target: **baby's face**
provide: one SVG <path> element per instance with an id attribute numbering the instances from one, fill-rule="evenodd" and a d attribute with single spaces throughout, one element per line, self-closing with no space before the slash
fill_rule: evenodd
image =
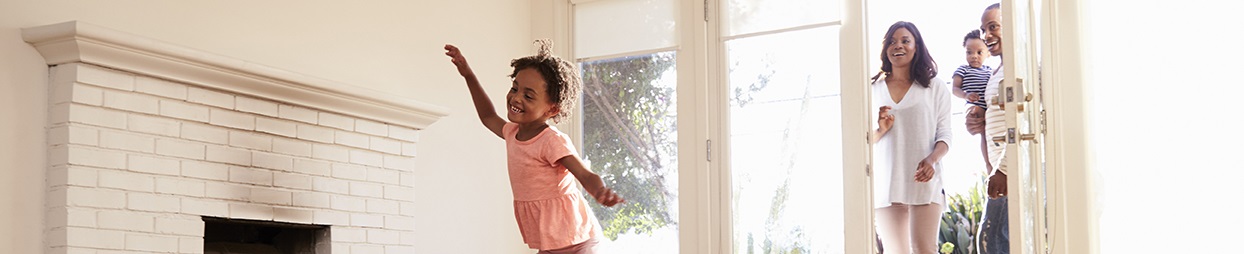
<path id="1" fill-rule="evenodd" d="M 965 48 L 966 60 L 970 66 L 976 68 L 980 68 L 985 60 L 989 57 L 989 52 L 987 47 L 983 40 L 968 40 L 965 44 Z"/>

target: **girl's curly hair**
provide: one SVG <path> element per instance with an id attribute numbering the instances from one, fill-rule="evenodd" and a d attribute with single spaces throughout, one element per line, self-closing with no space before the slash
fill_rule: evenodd
<path id="1" fill-rule="evenodd" d="M 550 118 L 556 123 L 569 116 L 573 109 L 581 88 L 580 72 L 574 63 L 562 59 L 551 54 L 552 42 L 547 39 L 539 39 L 534 42 L 539 48 L 537 55 L 513 59 L 510 65 L 514 68 L 510 78 L 514 79 L 521 70 L 533 68 L 541 74 L 546 84 L 546 90 L 550 99 L 559 109 L 559 113 Z"/>

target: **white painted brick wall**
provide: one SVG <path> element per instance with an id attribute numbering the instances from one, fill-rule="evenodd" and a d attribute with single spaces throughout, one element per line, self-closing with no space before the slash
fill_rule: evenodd
<path id="1" fill-rule="evenodd" d="M 252 113 L 272 117 L 278 117 L 278 104 L 268 101 L 255 99 L 247 97 L 240 97 L 236 97 L 236 108 L 238 111 Z"/>
<path id="2" fill-rule="evenodd" d="M 296 192 L 292 193 L 292 201 L 294 206 L 314 208 L 330 208 L 330 194 L 319 192 Z"/>
<path id="3" fill-rule="evenodd" d="M 161 194 L 154 194 L 130 192 L 127 200 L 128 204 L 127 208 L 133 210 L 168 213 L 175 213 L 181 211 L 180 203 L 180 199 L 174 196 Z"/>
<path id="4" fill-rule="evenodd" d="M 379 137 L 386 137 L 389 133 L 389 126 L 386 124 L 378 122 L 362 119 L 357 119 L 355 122 L 355 131 L 366 134 Z"/>
<path id="5" fill-rule="evenodd" d="M 180 161 L 176 159 L 142 155 L 136 155 L 132 154 L 128 156 L 128 165 L 127 169 L 137 172 L 149 173 L 154 174 L 171 175 L 175 176 L 180 175 Z"/>
<path id="6" fill-rule="evenodd" d="M 188 103 L 181 101 L 165 100 L 161 100 L 159 105 L 160 109 L 159 114 L 163 116 L 176 118 L 198 122 L 208 122 L 210 119 L 209 108 L 203 105 Z"/>
<path id="7" fill-rule="evenodd" d="M 129 91 L 134 90 L 135 76 L 131 74 L 92 65 L 79 64 L 68 67 L 76 70 L 76 77 L 78 82 L 120 90 Z"/>
<path id="8" fill-rule="evenodd" d="M 295 156 L 296 157 L 313 157 L 312 148 L 312 143 L 306 141 L 284 138 L 278 137 L 274 137 L 272 141 L 273 148 L 272 151 L 278 153 Z"/>
<path id="9" fill-rule="evenodd" d="M 228 165 L 216 163 L 199 161 L 192 161 L 188 160 L 181 162 L 181 175 L 186 177 L 220 181 L 228 181 L 229 170 L 230 170 Z"/>
<path id="10" fill-rule="evenodd" d="M 274 170 L 283 171 L 293 171 L 293 157 L 277 154 L 255 151 L 257 152 L 253 152 L 253 157 L 252 164 L 257 167 Z"/>
<path id="11" fill-rule="evenodd" d="M 155 182 L 155 178 L 149 175 L 141 174 L 135 174 L 123 171 L 113 170 L 103 170 L 98 173 L 98 186 L 101 187 L 133 191 L 144 192 L 151 192 L 154 190 Z"/>
<path id="12" fill-rule="evenodd" d="M 239 148 L 216 145 L 207 145 L 205 149 L 205 160 L 213 162 L 223 163 L 246 166 L 251 165 L 252 159 L 252 155 L 250 150 Z"/>
<path id="13" fill-rule="evenodd" d="M 154 218 L 155 224 L 154 232 L 164 234 L 186 236 L 198 236 L 202 234 L 205 226 L 204 220 L 196 216 L 183 216 L 163 215 L 158 217 Z"/>
<path id="14" fill-rule="evenodd" d="M 155 219 L 153 214 L 140 213 L 131 211 L 111 210 L 98 211 L 98 227 L 104 229 L 108 229 L 145 232 L 154 232 L 155 226 Z"/>
<path id="15" fill-rule="evenodd" d="M 300 208 L 280 207 L 274 207 L 274 220 L 293 223 L 310 224 L 314 224 L 313 210 Z"/>
<path id="16" fill-rule="evenodd" d="M 261 151 L 271 151 L 272 147 L 272 137 L 268 135 L 258 133 L 233 130 L 229 132 L 229 145 L 231 146 Z"/>
<path id="17" fill-rule="evenodd" d="M 318 125 L 325 126 L 347 131 L 353 131 L 355 122 L 353 118 L 352 118 L 337 114 L 325 112 L 320 112 L 318 115 Z"/>
<path id="18" fill-rule="evenodd" d="M 170 236 L 151 234 L 126 233 L 125 244 L 128 249 L 144 251 L 168 253 L 177 252 L 180 248 L 178 238 Z"/>
<path id="19" fill-rule="evenodd" d="M 252 188 L 250 201 L 261 203 L 279 205 L 285 205 L 287 206 L 292 204 L 292 193 L 289 191 L 266 188 Z"/>
<path id="20" fill-rule="evenodd" d="M 129 132 L 106 130 L 100 132 L 99 139 L 101 148 L 107 148 L 138 152 L 151 153 L 155 152 L 155 138 L 149 136 L 139 135 Z"/>
<path id="21" fill-rule="evenodd" d="M 181 138 L 190 140 L 216 144 L 228 144 L 229 139 L 228 130 L 224 128 L 215 126 L 193 123 L 183 123 L 181 126 Z"/>
<path id="22" fill-rule="evenodd" d="M 311 124 L 317 124 L 318 120 L 318 112 L 313 110 L 301 107 L 282 104 L 278 106 L 278 117 L 280 118 L 298 121 Z"/>
<path id="23" fill-rule="evenodd" d="M 209 111 L 209 123 L 232 128 L 246 130 L 253 130 L 255 126 L 255 116 L 248 114 L 224 109 L 210 108 Z"/>
<path id="24" fill-rule="evenodd" d="M 99 106 L 103 105 L 103 100 L 104 89 L 93 86 L 81 84 L 73 84 L 71 101 L 90 105 Z"/>
<path id="25" fill-rule="evenodd" d="M 337 241 L 353 243 L 362 243 L 367 241 L 367 230 L 363 228 L 345 227 L 336 227 L 331 230 L 331 234 L 334 241 Z"/>
<path id="26" fill-rule="evenodd" d="M 283 136 L 288 137 L 297 137 L 297 124 L 291 121 L 266 117 L 256 117 L 256 131 Z"/>
<path id="27" fill-rule="evenodd" d="M 348 131 L 341 131 L 339 130 L 334 132 L 335 142 L 339 144 L 356 148 L 369 149 L 369 140 L 368 136 Z"/>
<path id="28" fill-rule="evenodd" d="M 187 101 L 227 109 L 234 109 L 234 96 L 229 94 L 195 87 L 190 87 L 188 90 L 188 97 Z"/>
<path id="29" fill-rule="evenodd" d="M 172 137 L 180 137 L 180 127 L 181 123 L 173 119 L 154 117 L 136 114 L 130 114 L 128 121 L 128 129 L 131 131 L 156 135 Z"/>
<path id="30" fill-rule="evenodd" d="M 138 76 L 136 82 L 135 91 L 174 99 L 183 100 L 183 101 L 187 99 L 187 86 L 180 84 L 163 80 L 142 76 Z"/>
<path id="31" fill-rule="evenodd" d="M 408 234 L 414 229 L 413 159 L 418 130 L 313 108 L 292 105 L 85 64 L 55 66 L 49 103 L 47 222 L 48 250 L 57 253 L 203 253 L 203 216 L 329 225 L 333 239 L 325 245 L 336 253 L 407 253 L 413 250 L 414 238 Z"/>
<path id="32" fill-rule="evenodd" d="M 66 104 L 68 108 L 68 121 L 76 123 L 108 127 L 118 129 L 126 129 L 126 113 L 119 111 L 96 107 L 77 104 Z"/>
<path id="33" fill-rule="evenodd" d="M 104 95 L 103 106 L 109 108 L 117 109 L 125 111 L 145 113 L 148 114 L 158 114 L 159 110 L 159 105 L 158 101 L 155 97 L 145 96 L 138 94 L 127 92 L 123 92 L 111 90 L 105 90 Z"/>

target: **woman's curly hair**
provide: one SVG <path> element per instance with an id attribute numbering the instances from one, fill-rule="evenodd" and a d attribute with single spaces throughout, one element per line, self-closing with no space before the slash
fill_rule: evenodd
<path id="1" fill-rule="evenodd" d="M 541 39 L 534 42 L 539 48 L 538 54 L 512 60 L 510 65 L 514 68 L 510 78 L 514 79 L 521 70 L 532 68 L 538 71 L 542 76 L 546 84 L 546 90 L 550 99 L 559 109 L 559 113 L 550 118 L 556 123 L 569 116 L 573 109 L 581 88 L 580 72 L 574 63 L 559 58 L 551 53 L 552 42 L 547 39 Z"/>

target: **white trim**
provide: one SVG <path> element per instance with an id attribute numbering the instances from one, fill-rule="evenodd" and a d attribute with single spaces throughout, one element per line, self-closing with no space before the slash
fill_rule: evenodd
<path id="1" fill-rule="evenodd" d="M 1087 105 L 1092 85 L 1085 82 L 1084 63 L 1083 11 L 1085 7 L 1083 1 L 1069 0 L 1046 0 L 1044 8 L 1044 52 L 1043 76 L 1046 82 L 1047 93 L 1045 97 L 1047 133 L 1045 137 L 1046 147 L 1050 212 L 1050 247 L 1052 253 L 1081 254 L 1095 254 L 1100 252 L 1099 208 L 1096 198 L 1096 181 L 1099 177 L 1095 170 L 1092 153 L 1093 147 L 1088 119 L 1092 117 Z"/>
<path id="2" fill-rule="evenodd" d="M 867 31 L 867 5 L 865 0 L 845 0 L 840 35 L 840 69 L 842 84 L 841 89 L 843 144 L 843 174 L 844 238 L 844 253 L 877 253 L 872 198 L 872 177 L 866 170 L 872 160 L 871 145 L 866 141 L 872 125 L 870 110 L 871 100 L 868 71 L 870 58 Z"/>
<path id="3" fill-rule="evenodd" d="M 809 30 L 817 28 L 833 26 L 838 26 L 842 24 L 842 21 L 831 21 L 833 22 L 818 23 L 785 28 L 779 29 L 762 31 L 722 37 L 721 41 L 728 41 L 738 39 L 754 37 L 788 32 L 804 30 Z"/>
<path id="4" fill-rule="evenodd" d="M 679 46 L 674 46 L 651 49 L 634 51 L 621 53 L 587 57 L 579 58 L 574 61 L 578 62 L 587 62 L 610 59 L 626 57 L 647 55 L 664 52 L 676 52 L 679 48 Z"/>
<path id="5" fill-rule="evenodd" d="M 716 0 L 679 0 L 678 32 L 680 45 L 687 45 L 679 50 L 677 57 L 678 82 L 679 142 L 680 160 L 680 197 L 680 218 L 681 254 L 708 254 L 723 253 L 720 241 L 723 227 L 720 205 L 722 194 L 719 190 L 721 183 L 714 177 L 723 171 L 715 165 L 721 165 L 721 147 L 725 147 L 715 135 L 720 126 L 712 124 L 719 115 L 711 106 L 715 100 L 711 89 L 717 82 L 709 65 L 713 60 L 712 31 L 718 27 L 715 23 L 706 21 Z M 714 149 L 709 149 L 706 140 L 712 140 Z M 710 153 L 704 152 L 709 150 L 714 161 L 708 161 Z"/>
<path id="6" fill-rule="evenodd" d="M 22 29 L 23 39 L 38 50 L 48 65 L 82 62 L 190 84 L 330 111 L 417 129 L 423 129 L 449 113 L 446 108 L 417 101 L 407 98 L 339 83 L 232 58 L 183 47 L 78 21 L 68 22 Z"/>

